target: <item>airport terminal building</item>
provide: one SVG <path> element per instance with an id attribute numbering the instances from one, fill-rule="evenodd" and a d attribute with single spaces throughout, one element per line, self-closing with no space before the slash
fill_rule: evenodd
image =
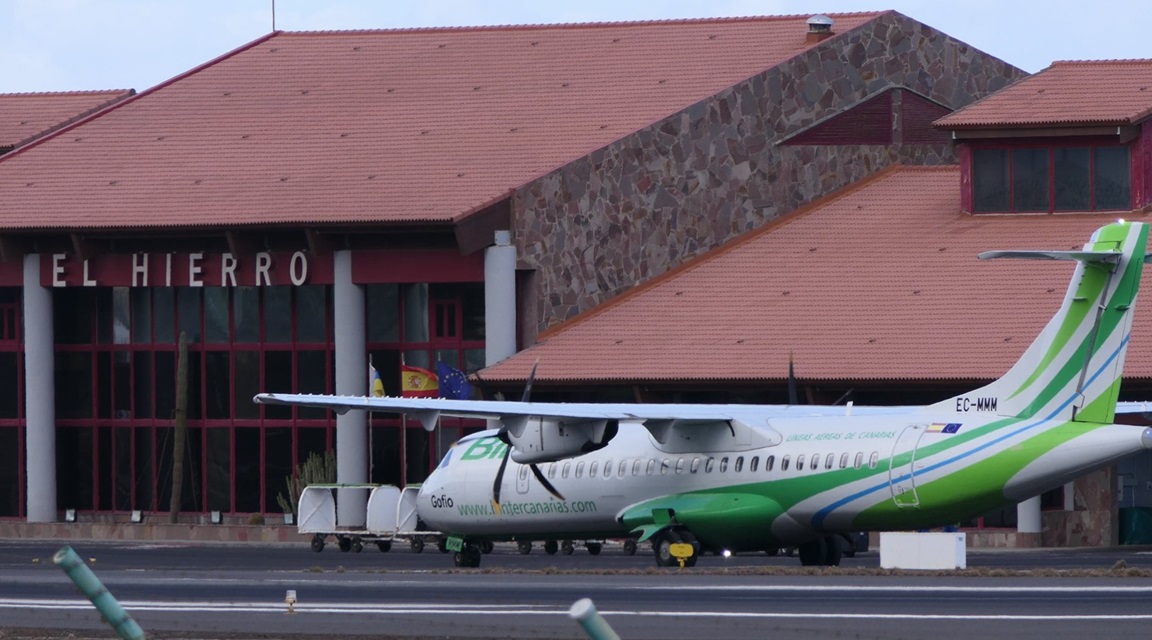
<path id="1" fill-rule="evenodd" d="M 440 450 L 477 424 L 448 420 L 433 434 L 388 414 L 366 416 L 251 404 L 258 391 L 364 394 L 370 361 L 391 396 L 401 389 L 401 363 L 433 370 L 440 361 L 474 374 L 482 394 L 518 394 L 537 358 L 540 399 L 785 402 L 788 353 L 793 353 L 805 397 L 813 402 L 908 403 L 938 399 L 998 376 L 1050 313 L 1047 289 L 1030 286 L 1067 277 L 1042 270 L 991 283 L 959 261 L 1001 237 L 1077 243 L 1105 217 L 1145 215 L 1152 144 L 1143 112 L 1131 101 L 1102 116 L 1057 103 L 1072 119 L 1036 123 L 1013 120 L 1011 98 L 1061 66 L 1024 81 L 1024 72 L 898 13 L 881 11 L 810 21 L 806 16 L 605 24 L 271 34 L 144 92 L 0 95 L 0 113 L 25 129 L 1 132 L 0 194 L 0 376 L 16 382 L 0 393 L 0 517 L 50 523 L 71 509 L 81 519 L 125 520 L 130 512 L 167 512 L 171 496 L 178 339 L 188 340 L 188 440 L 180 499 L 187 518 L 276 513 L 285 477 L 312 453 L 336 450 L 340 482 L 418 483 L 432 467 Z M 950 311 L 972 289 L 949 283 L 958 273 L 979 282 L 983 300 L 1017 300 L 1036 313 L 998 314 L 990 304 Z M 1068 64 L 1060 83 L 1144 76 L 1149 64 L 1127 70 Z M 1117 473 L 1109 472 L 1084 488 L 1102 513 L 1115 513 Z M 1127 371 L 1152 390 L 1152 360 L 1135 339 Z M 1087 202 L 1054 188 L 1069 175 L 1086 180 Z M 1092 543 L 1116 532 L 1103 533 L 1055 536 L 1052 543 Z M 1103 527 L 1095 514 L 1063 528 Z M 956 338 L 954 351 L 927 351 Z"/>

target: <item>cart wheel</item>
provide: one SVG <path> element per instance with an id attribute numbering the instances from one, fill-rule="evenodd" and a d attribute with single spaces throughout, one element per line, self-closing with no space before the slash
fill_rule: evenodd
<path id="1" fill-rule="evenodd" d="M 442 537 L 437 539 L 436 546 L 440 553 L 448 553 L 447 539 Z"/>
<path id="2" fill-rule="evenodd" d="M 566 540 L 561 543 L 561 552 L 565 555 L 571 555 L 574 551 L 574 546 L 573 542 L 569 540 Z"/>
<path id="3" fill-rule="evenodd" d="M 637 548 L 637 542 L 633 539 L 627 539 L 623 544 L 623 550 L 626 555 L 635 555 Z"/>
<path id="4" fill-rule="evenodd" d="M 602 550 L 602 543 L 596 542 L 586 542 L 585 544 L 586 548 L 590 555 L 599 555 Z"/>
<path id="5" fill-rule="evenodd" d="M 356 536 L 351 539 L 351 551 L 355 553 L 360 553 L 363 549 L 363 543 L 360 537 Z"/>
<path id="6" fill-rule="evenodd" d="M 422 553 L 424 546 L 424 542 L 422 538 L 416 537 L 411 539 L 410 545 L 411 551 L 415 553 Z"/>
<path id="7" fill-rule="evenodd" d="M 558 549 L 558 545 L 557 541 L 553 540 L 548 540 L 544 542 L 544 550 L 546 554 L 550 555 L 554 555 Z"/>
<path id="8" fill-rule="evenodd" d="M 352 545 L 351 539 L 344 537 L 338 537 L 338 546 L 341 552 L 347 552 L 351 549 Z"/>
<path id="9" fill-rule="evenodd" d="M 531 541 L 523 540 L 522 541 L 518 541 L 517 545 L 519 553 L 523 555 L 529 555 L 533 547 L 533 543 Z"/>
<path id="10" fill-rule="evenodd" d="M 391 550 L 392 545 L 391 541 L 380 540 L 376 542 L 378 549 L 382 552 L 387 552 Z"/>
<path id="11" fill-rule="evenodd" d="M 324 549 L 325 545 L 325 540 L 323 535 L 317 534 L 312 537 L 311 543 L 311 549 L 315 552 L 319 553 Z"/>
<path id="12" fill-rule="evenodd" d="M 490 541 L 484 541 L 479 544 L 482 554 L 489 554 L 493 552 L 494 548 L 494 543 Z"/>

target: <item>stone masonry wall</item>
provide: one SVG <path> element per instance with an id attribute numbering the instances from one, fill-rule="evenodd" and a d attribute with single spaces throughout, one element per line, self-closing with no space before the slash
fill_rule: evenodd
<path id="1" fill-rule="evenodd" d="M 829 40 L 798 56 L 578 160 L 519 189 L 513 196 L 514 230 L 521 266 L 535 270 L 532 308 L 525 309 L 526 345 L 534 342 L 535 333 L 570 318 L 770 220 L 861 179 L 893 163 L 935 164 L 956 162 L 950 145 L 791 146 L 778 144 L 784 138 L 883 91 L 901 86 L 952 108 L 963 106 L 1027 74 L 898 13 L 889 13 Z"/>
<path id="2" fill-rule="evenodd" d="M 1116 493 L 1116 470 L 1114 466 L 1087 474 L 1072 482 L 1073 493 L 1072 510 L 1045 511 L 1042 515 L 1042 547 L 1088 547 L 1111 546 L 1118 544 L 1119 532 Z"/>

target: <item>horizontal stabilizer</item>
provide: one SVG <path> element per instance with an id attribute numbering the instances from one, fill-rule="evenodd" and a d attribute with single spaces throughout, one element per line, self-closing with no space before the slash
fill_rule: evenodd
<path id="1" fill-rule="evenodd" d="M 995 250 L 981 253 L 977 257 L 983 260 L 1005 258 L 1045 260 L 1064 260 L 1091 263 L 1115 263 L 1124 255 L 1118 251 L 1045 251 L 1023 250 Z"/>

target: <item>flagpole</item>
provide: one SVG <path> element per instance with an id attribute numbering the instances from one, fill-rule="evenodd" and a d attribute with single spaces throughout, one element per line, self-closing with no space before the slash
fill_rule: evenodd
<path id="1" fill-rule="evenodd" d="M 368 434 L 368 441 L 369 473 L 368 480 L 370 484 L 373 481 L 374 459 L 372 418 L 373 412 L 369 409 L 367 418 Z M 374 376 L 369 375 L 369 386 L 367 390 L 367 395 L 372 396 L 374 392 Z M 368 353 L 369 372 L 374 372 L 372 354 Z"/>

